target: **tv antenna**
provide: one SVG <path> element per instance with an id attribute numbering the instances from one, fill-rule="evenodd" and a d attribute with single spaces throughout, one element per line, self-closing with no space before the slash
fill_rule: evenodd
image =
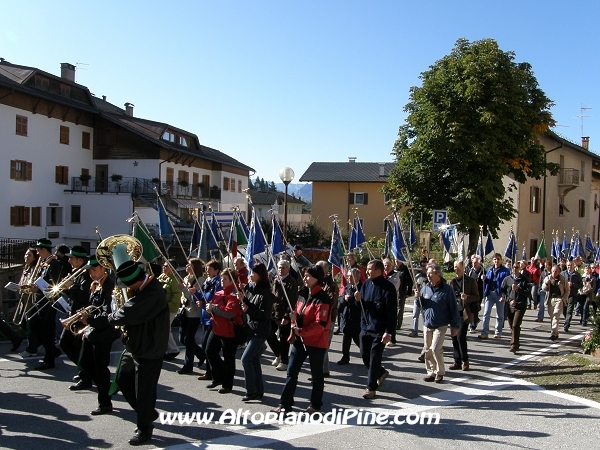
<path id="1" fill-rule="evenodd" d="M 590 107 L 584 107 L 582 103 L 580 108 L 581 114 L 577 116 L 574 117 L 576 118 L 580 118 L 581 120 L 581 137 L 585 136 L 584 135 L 583 127 L 584 123 L 584 118 L 587 117 L 592 117 L 588 115 L 584 115 L 584 111 L 593 109 Z"/>

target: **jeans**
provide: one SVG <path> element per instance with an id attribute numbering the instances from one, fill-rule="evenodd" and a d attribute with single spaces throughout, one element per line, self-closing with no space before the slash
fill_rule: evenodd
<path id="1" fill-rule="evenodd" d="M 312 387 L 310 403 L 313 408 L 320 410 L 323 404 L 322 400 L 324 388 L 323 363 L 325 354 L 328 349 L 302 345 L 302 340 L 296 337 L 290 356 L 285 385 L 280 400 L 280 405 L 289 410 L 294 404 L 294 396 L 297 385 L 298 375 L 306 358 L 308 357 L 311 371 L 312 381 Z"/>
<path id="2" fill-rule="evenodd" d="M 244 369 L 246 390 L 248 395 L 256 394 L 260 395 L 264 395 L 264 386 L 260 358 L 261 352 L 265 343 L 266 339 L 255 336 L 252 336 L 248 341 L 247 345 L 242 355 L 241 360 Z"/>
<path id="3" fill-rule="evenodd" d="M 545 308 L 545 303 L 547 292 L 542 290 L 539 290 L 539 308 L 537 316 L 537 319 L 542 320 L 543 320 L 544 316 Z"/>
<path id="4" fill-rule="evenodd" d="M 505 306 L 504 303 L 496 292 L 492 291 L 485 297 L 484 308 L 484 315 L 481 335 L 489 335 L 489 326 L 491 311 L 493 306 L 496 305 L 496 323 L 495 334 L 501 334 L 503 326 L 504 318 L 504 310 Z"/>
<path id="5" fill-rule="evenodd" d="M 597 311 L 597 303 L 590 298 L 588 297 L 585 302 L 584 305 L 582 313 L 582 323 L 584 326 L 588 324 L 587 323 L 589 319 L 590 310 L 590 306 L 593 308 L 594 312 L 594 316 L 596 315 Z"/>
<path id="6" fill-rule="evenodd" d="M 570 297 L 568 298 L 568 302 L 566 308 L 565 319 L 564 328 L 566 332 L 570 326 L 574 311 L 575 306 L 579 303 L 579 297 L 577 294 L 576 296 Z"/>
<path id="7" fill-rule="evenodd" d="M 381 364 L 383 353 L 385 346 L 382 342 L 382 335 L 378 335 L 366 332 L 363 329 L 360 334 L 360 346 L 362 359 L 364 364 L 368 369 L 367 382 L 368 389 L 374 391 L 377 389 L 378 385 L 377 381 L 385 372 L 385 370 Z"/>
<path id="8" fill-rule="evenodd" d="M 434 374 L 442 377 L 445 373 L 445 369 L 443 351 L 443 345 L 446 332 L 448 327 L 447 326 L 443 326 L 434 329 L 425 327 L 424 337 L 425 353 L 425 363 L 428 376 Z"/>

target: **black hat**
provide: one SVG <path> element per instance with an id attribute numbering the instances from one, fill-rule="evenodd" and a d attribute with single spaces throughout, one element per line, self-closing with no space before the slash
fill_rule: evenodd
<path id="1" fill-rule="evenodd" d="M 295 251 L 300 250 L 302 250 L 302 247 L 299 245 L 295 245 L 294 248 Z"/>
<path id="2" fill-rule="evenodd" d="M 39 238 L 37 242 L 35 246 L 35 247 L 39 247 L 44 248 L 51 249 L 53 248 L 52 243 L 49 239 L 45 238 Z"/>
<path id="3" fill-rule="evenodd" d="M 313 265 L 308 267 L 306 271 L 309 275 L 316 279 L 319 285 L 323 285 L 324 281 L 324 272 L 321 266 L 315 265 Z"/>
<path id="4" fill-rule="evenodd" d="M 145 272 L 142 271 L 140 267 L 136 262 L 132 261 L 126 261 L 118 267 L 116 274 L 120 281 L 126 285 L 126 286 L 130 286 L 134 284 L 145 277 Z"/>
<path id="5" fill-rule="evenodd" d="M 96 255 L 92 255 L 89 260 L 88 263 L 82 268 L 89 269 L 100 266 L 100 264 L 96 258 Z"/>
<path id="6" fill-rule="evenodd" d="M 65 256 L 72 257 L 84 258 L 85 259 L 89 258 L 89 255 L 86 248 L 82 246 L 78 245 L 76 245 L 72 247 L 71 251 L 65 254 Z M 62 253 L 60 249 L 58 250 Z"/>
<path id="7" fill-rule="evenodd" d="M 60 252 L 61 254 L 66 255 L 69 253 L 69 247 L 63 244 L 58 246 L 57 245 L 56 251 Z"/>

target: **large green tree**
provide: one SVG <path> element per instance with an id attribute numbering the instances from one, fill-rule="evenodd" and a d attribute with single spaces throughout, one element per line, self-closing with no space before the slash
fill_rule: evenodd
<path id="1" fill-rule="evenodd" d="M 416 212 L 426 212 L 432 209 L 448 209 L 452 223 L 460 223 L 460 229 L 469 232 L 471 252 L 476 244 L 480 225 L 486 225 L 495 236 L 501 223 L 514 217 L 516 211 L 510 198 L 505 195 L 504 175 L 511 178 L 510 190 L 530 177 L 538 179 L 548 170 L 555 175 L 559 167 L 545 162 L 544 149 L 537 140 L 537 134 L 546 132 L 554 123 L 551 113 L 552 102 L 539 87 L 529 63 L 516 63 L 514 52 L 503 52 L 494 40 L 486 39 L 474 42 L 459 39 L 451 53 L 438 61 L 420 75 L 422 86 L 410 88 L 410 100 L 403 110 L 409 114 L 401 127 L 393 151 L 397 163 L 390 174 L 388 186 L 384 189 L 397 203 L 411 207 Z"/>

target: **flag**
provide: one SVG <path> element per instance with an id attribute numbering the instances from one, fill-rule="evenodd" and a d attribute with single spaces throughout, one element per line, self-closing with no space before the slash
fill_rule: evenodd
<path id="1" fill-rule="evenodd" d="M 245 235 L 242 227 L 238 218 L 239 214 L 234 213 L 231 226 L 229 242 L 229 247 L 233 258 L 237 257 L 237 251 L 238 245 L 245 245 L 248 243 L 247 239 L 247 235 Z"/>
<path id="2" fill-rule="evenodd" d="M 348 250 L 351 251 L 356 247 L 355 242 L 356 244 L 356 230 L 354 226 L 352 224 L 351 226 L 349 241 Z"/>
<path id="3" fill-rule="evenodd" d="M 391 253 L 391 249 L 393 240 L 393 231 L 392 222 L 386 218 L 385 222 L 386 226 L 386 232 L 384 244 L 384 254 L 389 258 Z"/>
<path id="4" fill-rule="evenodd" d="M 215 234 L 211 224 L 209 224 L 205 213 L 203 215 L 202 232 L 206 234 L 206 246 L 208 251 L 217 250 L 219 249 L 218 239 Z"/>
<path id="5" fill-rule="evenodd" d="M 146 261 L 150 262 L 157 258 L 160 254 L 151 238 L 149 233 L 145 225 L 141 222 L 137 222 L 134 226 L 134 231 L 133 236 L 141 242 L 142 246 L 142 256 Z"/>
<path id="6" fill-rule="evenodd" d="M 563 237 L 561 252 L 564 257 L 566 257 L 568 256 L 568 252 L 569 246 L 567 242 L 566 233 L 567 232 L 564 232 Z"/>
<path id="7" fill-rule="evenodd" d="M 485 246 L 485 255 L 487 255 L 494 252 L 494 246 L 492 236 L 489 230 L 488 231 L 487 238 Z"/>
<path id="8" fill-rule="evenodd" d="M 336 221 L 334 224 L 332 234 L 330 253 L 328 260 L 333 266 L 342 269 L 343 267 L 343 259 L 344 254 L 341 235 Z"/>
<path id="9" fill-rule="evenodd" d="M 539 259 L 548 257 L 547 256 L 547 255 L 545 243 L 545 237 L 542 233 L 542 239 L 540 243 L 536 253 L 535 258 Z"/>
<path id="10" fill-rule="evenodd" d="M 164 245 L 167 252 L 171 245 L 172 245 L 175 232 L 167 216 L 164 208 L 159 198 L 158 203 L 159 229 L 159 235 L 162 240 Z"/>
<path id="11" fill-rule="evenodd" d="M 248 268 L 251 269 L 254 267 L 254 256 L 264 252 L 265 250 L 265 243 L 263 233 L 260 224 L 256 215 L 253 210 L 252 216 L 252 220 L 249 232 L 248 244 L 246 252 L 246 260 Z"/>
<path id="12" fill-rule="evenodd" d="M 525 244 L 524 242 L 521 258 L 521 259 L 525 261 L 527 260 L 527 257 Z"/>
<path id="13" fill-rule="evenodd" d="M 410 219 L 409 238 L 409 247 L 412 252 L 413 246 L 417 243 L 417 239 L 414 227 L 414 221 L 412 215 Z"/>
<path id="14" fill-rule="evenodd" d="M 249 235 L 249 228 L 244 219 L 243 214 L 240 213 L 242 212 L 238 212 L 237 216 L 239 224 L 242 230 L 245 237 L 246 241 L 247 242 Z M 238 242 L 240 246 L 241 245 L 242 245 L 239 240 Z"/>
<path id="15" fill-rule="evenodd" d="M 596 250 L 594 246 L 590 235 L 586 235 L 586 240 L 585 249 L 590 252 L 592 253 L 596 253 Z"/>
<path id="16" fill-rule="evenodd" d="M 483 236 L 482 231 L 480 231 L 476 251 L 476 255 L 480 256 L 482 259 L 485 255 L 484 256 L 483 240 Z"/>
<path id="17" fill-rule="evenodd" d="M 594 258 L 594 261 L 599 261 L 600 259 L 600 245 L 599 245 Z"/>
<path id="18" fill-rule="evenodd" d="M 509 240 L 506 249 L 504 253 L 504 256 L 508 258 L 514 263 L 515 259 L 516 259 L 517 249 L 517 245 L 515 236 L 513 231 L 511 230 L 509 237 Z"/>
<path id="19" fill-rule="evenodd" d="M 217 243 L 222 242 L 224 242 L 224 238 L 222 234 L 221 230 L 215 215 L 213 211 L 211 211 L 211 216 L 212 214 L 210 225 L 212 233 Z"/>
<path id="20" fill-rule="evenodd" d="M 203 212 L 200 212 L 199 222 L 200 236 L 198 245 L 197 256 L 205 262 L 209 260 L 209 254 L 207 246 L 207 236 L 206 223 Z"/>
<path id="21" fill-rule="evenodd" d="M 361 222 L 359 216 L 354 219 L 356 231 L 356 247 L 360 247 L 362 244 L 366 242 L 365 236 L 363 230 Z"/>
<path id="22" fill-rule="evenodd" d="M 270 249 L 273 256 L 285 251 L 285 247 L 284 245 L 282 233 L 278 223 L 273 214 L 272 219 L 272 234 L 271 245 Z"/>
<path id="23" fill-rule="evenodd" d="M 401 262 L 406 262 L 406 260 L 402 253 L 402 249 L 406 248 L 406 245 L 404 241 L 403 232 L 398 221 L 397 217 L 394 213 L 394 226 L 393 231 L 392 246 L 391 250 L 396 260 L 403 261 Z"/>
<path id="24" fill-rule="evenodd" d="M 194 221 L 194 222 L 192 238 L 191 239 L 189 251 L 189 256 L 187 257 L 191 258 L 193 253 L 198 250 L 199 245 L 200 243 L 201 235 L 201 231 L 200 226 L 197 220 Z"/>

